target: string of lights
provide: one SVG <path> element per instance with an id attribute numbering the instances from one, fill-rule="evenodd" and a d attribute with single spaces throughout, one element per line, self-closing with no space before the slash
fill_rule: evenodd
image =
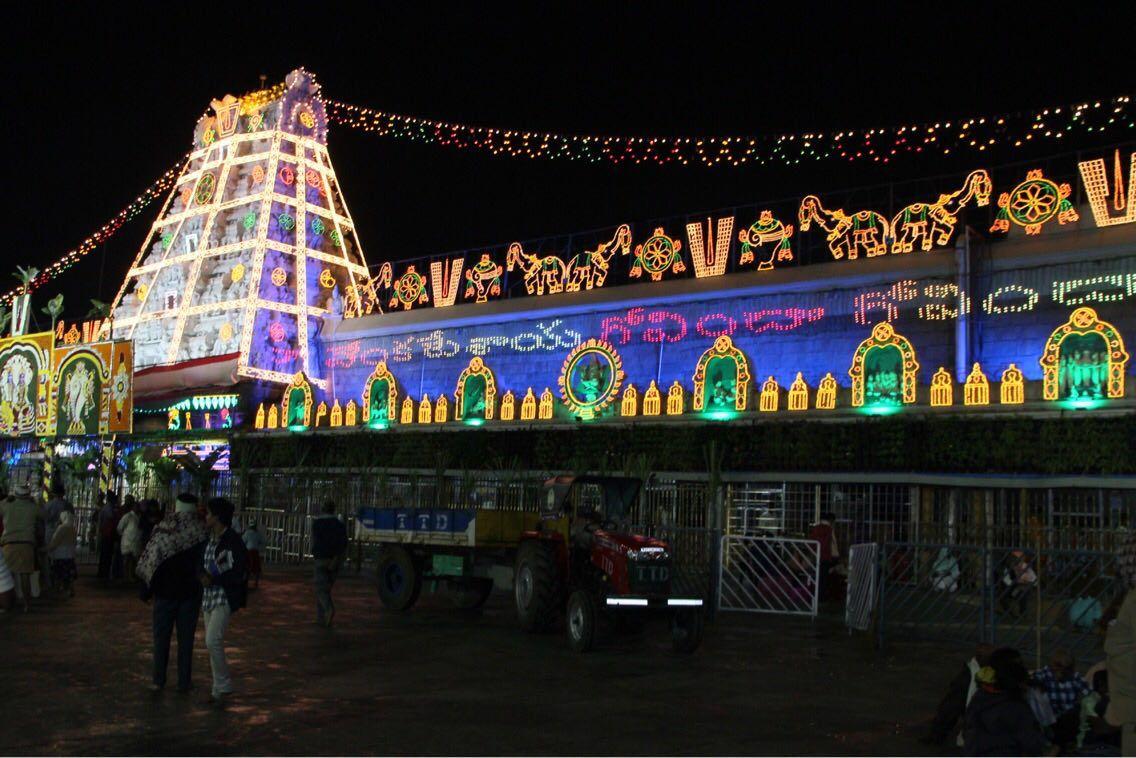
<path id="1" fill-rule="evenodd" d="M 189 154 L 188 152 L 169 169 L 161 175 L 128 204 L 98 229 L 88 235 L 82 243 L 39 272 L 30 284 L 29 289 L 34 289 L 61 275 L 81 259 L 113 236 L 123 225 L 132 220 L 155 200 L 161 198 L 173 187 Z M 0 296 L 0 303 L 9 303 L 14 295 L 19 294 L 23 287 L 17 287 Z"/>
<path id="2" fill-rule="evenodd" d="M 396 114 L 334 100 L 324 100 L 330 123 L 381 136 L 517 158 L 570 160 L 590 163 L 727 166 L 779 164 L 794 165 L 812 161 L 839 160 L 887 163 L 904 154 L 930 153 L 948 155 L 968 151 L 981 153 L 998 145 L 1018 147 L 1048 140 L 1059 142 L 1077 134 L 1097 134 L 1134 128 L 1128 94 L 1105 101 L 1087 102 L 1026 112 L 860 130 L 751 136 L 642 136 L 576 135 L 530 130 L 483 127 Z"/>
<path id="3" fill-rule="evenodd" d="M 867 161 L 886 164 L 902 155 L 919 153 L 947 155 L 970 151 L 980 153 L 998 146 L 1020 147 L 1045 141 L 1061 142 L 1074 135 L 1130 131 L 1135 127 L 1128 94 L 1109 99 L 1004 115 L 975 116 L 959 120 L 848 131 L 748 136 L 626 136 L 569 134 L 475 126 L 397 114 L 325 98 L 329 123 L 381 136 L 461 149 L 480 150 L 496 156 L 619 164 L 732 166 L 780 164 L 791 165 L 828 160 Z M 29 286 L 32 290 L 60 275 L 105 241 L 173 186 L 188 153 L 101 227 L 87 236 L 83 242 L 41 271 Z M 22 288 L 14 288 L 0 296 L 0 303 L 8 303 Z"/>

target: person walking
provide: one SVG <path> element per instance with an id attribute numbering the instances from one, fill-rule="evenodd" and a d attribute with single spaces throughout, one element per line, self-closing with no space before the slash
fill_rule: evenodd
<path id="1" fill-rule="evenodd" d="M 104 497 L 104 503 L 98 512 L 97 522 L 98 538 L 98 553 L 99 557 L 97 577 L 105 582 L 109 581 L 115 554 L 116 528 L 117 515 L 116 511 L 117 499 L 114 493 L 107 492 Z"/>
<path id="2" fill-rule="evenodd" d="M 46 551 L 51 563 L 52 586 L 59 594 L 74 597 L 73 583 L 77 578 L 76 554 L 77 532 L 73 524 L 74 514 L 70 511 L 62 511 L 59 515 L 59 524 L 54 531 L 46 547 Z"/>
<path id="3" fill-rule="evenodd" d="M 1105 721 L 1121 728 L 1121 755 L 1136 755 L 1136 590 L 1136 533 L 1130 533 L 1125 539 L 1118 551 L 1117 568 L 1126 592 L 1115 621 L 1109 626 L 1104 646 L 1107 659 L 1108 683 L 1110 700 L 1105 713 Z"/>
<path id="4" fill-rule="evenodd" d="M 206 526 L 210 536 L 203 555 L 199 575 L 203 590 L 201 605 L 206 633 L 206 645 L 209 652 L 213 681 L 210 702 L 220 705 L 233 691 L 230 673 L 224 650 L 224 638 L 231 615 L 245 606 L 247 591 L 247 555 L 244 543 L 231 527 L 234 510 L 233 503 L 223 498 L 213 498 L 207 503 Z"/>
<path id="5" fill-rule="evenodd" d="M 346 528 L 336 515 L 334 502 L 329 500 L 324 503 L 321 515 L 312 521 L 312 550 L 314 561 L 314 585 L 317 604 L 317 623 L 330 627 L 335 614 L 335 606 L 330 594 L 347 548 Z"/>
<path id="6" fill-rule="evenodd" d="M 818 590 L 819 598 L 823 600 L 833 599 L 835 579 L 832 575 L 833 570 L 840 564 L 840 551 L 834 528 L 835 516 L 832 512 L 826 512 L 821 515 L 819 522 L 811 527 L 808 538 L 819 543 L 819 570 L 820 582 Z"/>
<path id="7" fill-rule="evenodd" d="M 260 553 L 266 543 L 263 534 L 259 531 L 256 521 L 251 521 L 241 537 L 247 550 L 249 579 L 254 582 L 253 589 L 258 588 L 261 575 L 262 566 Z"/>
<path id="8" fill-rule="evenodd" d="M 25 482 L 16 485 L 13 491 L 14 497 L 0 504 L 0 515 L 3 519 L 4 531 L 0 538 L 7 566 L 16 579 L 16 587 L 24 613 L 29 610 L 29 601 L 31 594 L 31 576 L 36 570 L 36 529 L 38 510 L 30 495 L 30 486 Z"/>
<path id="9" fill-rule="evenodd" d="M 142 507 L 141 503 L 133 502 L 131 509 L 124 514 L 120 520 L 116 529 L 117 533 L 120 537 L 124 568 L 124 575 L 127 581 L 134 581 L 137 562 L 143 547 Z M 128 503 L 132 498 L 128 496 Z"/>
<path id="10" fill-rule="evenodd" d="M 150 688 L 153 692 L 161 691 L 166 684 L 171 638 L 176 626 L 178 643 L 177 668 L 177 690 L 184 693 L 192 689 L 191 672 L 194 637 L 201 603 L 202 589 L 197 577 L 197 571 L 207 536 L 204 524 L 196 512 L 197 497 L 188 492 L 178 496 L 174 512 L 164 519 L 155 527 L 138 563 L 137 575 L 143 582 L 141 597 L 146 602 L 154 599 L 152 624 L 153 642 L 153 676 Z"/>

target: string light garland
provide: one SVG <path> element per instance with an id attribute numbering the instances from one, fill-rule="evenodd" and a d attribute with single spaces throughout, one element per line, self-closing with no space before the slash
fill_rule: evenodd
<path id="1" fill-rule="evenodd" d="M 132 220 L 155 200 L 165 196 L 176 181 L 190 153 L 187 152 L 169 169 L 160 176 L 127 205 L 97 230 L 87 236 L 82 243 L 42 270 L 30 285 L 30 289 L 34 289 L 52 280 L 69 269 L 81 259 L 113 236 L 123 225 Z M 21 288 L 17 287 L 0 296 L 0 303 L 9 304 L 13 296 L 20 293 Z"/>
<path id="2" fill-rule="evenodd" d="M 789 165 L 828 160 L 887 163 L 905 154 L 951 154 L 986 151 L 996 146 L 1022 147 L 1028 144 L 1062 140 L 1075 134 L 1103 134 L 1121 131 L 1130 132 L 1136 125 L 1130 109 L 1130 95 L 1120 95 L 1109 99 L 1018 113 L 861 130 L 791 134 L 739 136 L 643 136 L 585 135 L 474 126 L 393 113 L 324 98 L 329 123 L 383 136 L 461 149 L 480 150 L 498 156 L 579 161 L 588 163 L 727 166 L 780 164 Z M 41 271 L 28 287 L 32 290 L 54 279 L 117 233 L 122 226 L 171 189 L 189 157 L 188 151 L 139 195 L 81 243 Z M 14 288 L 0 296 L 0 304 L 7 304 L 23 288 Z M 279 87 L 254 94 L 271 100 Z M 241 100 L 242 113 L 253 104 L 249 95 Z M 333 245 L 341 245 L 337 231 L 330 232 Z"/>
<path id="3" fill-rule="evenodd" d="M 1094 134 L 1133 129 L 1135 124 L 1129 108 L 1130 95 L 1121 95 L 1110 99 L 1042 109 L 1034 111 L 859 130 L 790 134 L 737 136 L 676 136 L 668 137 L 565 134 L 532 130 L 482 127 L 392 113 L 336 100 L 324 100 L 329 123 L 387 137 L 456 148 L 478 150 L 501 156 L 581 161 L 589 163 L 728 166 L 777 164 L 796 165 L 805 162 L 839 159 L 854 162 L 887 163 L 904 154 L 955 154 L 968 151 L 982 153 L 997 145 L 1017 147 L 1048 140 L 1059 141 L 1074 134 Z"/>

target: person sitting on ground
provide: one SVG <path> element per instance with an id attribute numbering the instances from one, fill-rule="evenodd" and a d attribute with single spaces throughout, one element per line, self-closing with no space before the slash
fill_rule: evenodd
<path id="1" fill-rule="evenodd" d="M 1022 551 L 1013 551 L 1007 558 L 1003 566 L 1001 581 L 1001 594 L 998 599 L 998 609 L 1005 614 L 1016 610 L 1016 615 L 1020 616 L 1024 614 L 1030 595 L 1037 581 L 1037 574 L 1030 565 L 1028 560 Z"/>
<path id="2" fill-rule="evenodd" d="M 1047 742 L 1026 699 L 1028 675 L 1017 651 L 1004 648 L 991 653 L 989 665 L 982 667 L 976 675 L 978 689 L 966 712 L 963 733 L 965 754 L 973 756 L 1001 756 L 1055 754 Z"/>
<path id="3" fill-rule="evenodd" d="M 258 587 L 262 569 L 260 552 L 266 543 L 263 534 L 258 530 L 256 521 L 250 521 L 242 536 L 248 555 L 248 572 L 249 578 L 253 583 L 253 589 Z"/>
<path id="4" fill-rule="evenodd" d="M 924 744 L 941 745 L 945 743 L 949 734 L 961 720 L 978 687 L 975 676 L 982 667 L 988 665 L 990 656 L 994 649 L 991 645 L 983 643 L 977 646 L 975 653 L 963 666 L 951 682 L 939 705 L 927 735 L 919 740 Z"/>
<path id="5" fill-rule="evenodd" d="M 1053 652 L 1048 665 L 1034 672 L 1031 681 L 1042 688 L 1048 700 L 1054 716 L 1056 720 L 1052 728 L 1054 742 L 1063 748 L 1069 746 L 1076 740 L 1079 723 L 1079 704 L 1081 699 L 1092 692 L 1085 680 L 1075 672 L 1075 659 L 1069 651 L 1059 648 Z"/>
<path id="6" fill-rule="evenodd" d="M 77 578 L 76 555 L 77 533 L 73 523 L 74 515 L 69 511 L 62 511 L 59 515 L 59 523 L 45 549 L 51 562 L 51 571 L 53 586 L 58 594 L 74 597 L 73 584 Z"/>
<path id="7" fill-rule="evenodd" d="M 1081 752 L 1090 749 L 1096 754 L 1103 754 L 1101 749 L 1116 748 L 1115 754 L 1119 756 L 1120 742 L 1120 728 L 1109 724 L 1103 719 L 1109 703 L 1108 690 L 1108 670 L 1100 669 L 1093 676 L 1092 692 L 1081 699 L 1080 712 L 1080 720 L 1076 743 L 1077 751 Z"/>

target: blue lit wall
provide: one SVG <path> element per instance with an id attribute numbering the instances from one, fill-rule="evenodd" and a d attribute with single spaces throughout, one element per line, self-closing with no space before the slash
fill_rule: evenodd
<path id="1" fill-rule="evenodd" d="M 925 387 L 940 365 L 955 375 L 956 316 L 960 304 L 954 277 L 907 279 L 901 265 L 879 284 L 854 288 L 826 288 L 831 282 L 818 283 L 817 291 L 710 298 L 697 301 L 599 310 L 583 314 L 504 317 L 501 323 L 410 331 L 395 335 L 337 339 L 323 346 L 324 374 L 332 378 L 334 396 L 344 401 L 361 396 L 364 381 L 378 360 L 385 360 L 400 384 L 400 391 L 416 398 L 454 393 L 457 377 L 473 356 L 480 355 L 496 375 L 500 392 L 511 389 L 520 397 L 530 385 L 538 395 L 546 386 L 555 390 L 566 354 L 581 341 L 594 337 L 612 341 L 622 357 L 627 380 L 642 390 L 653 378 L 664 391 L 676 378 L 691 390 L 695 363 L 718 335 L 727 332 L 750 359 L 753 378 L 759 383 L 772 375 L 786 388 L 799 370 L 812 388 L 829 371 L 846 387 L 853 349 L 870 334 L 871 324 L 887 319 L 914 344 L 920 366 L 919 383 Z M 974 357 L 993 380 L 1013 361 L 1030 381 L 1042 378 L 1038 361 L 1046 338 L 1079 305 L 1089 305 L 1119 329 L 1130 353 L 1136 352 L 1136 255 L 1016 268 L 978 275 L 967 297 Z M 1131 361 L 1127 372 L 1136 374 L 1136 361 Z"/>

